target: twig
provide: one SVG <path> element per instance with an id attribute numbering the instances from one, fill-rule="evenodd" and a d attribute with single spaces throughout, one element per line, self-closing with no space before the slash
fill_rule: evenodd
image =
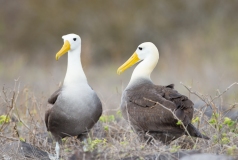
<path id="1" fill-rule="evenodd" d="M 5 138 L 11 140 L 18 141 L 20 140 L 12 137 L 8 137 L 1 135 L 0 136 L 0 137 Z"/>
<path id="2" fill-rule="evenodd" d="M 21 123 L 30 131 L 31 131 L 29 127 L 24 123 L 20 117 L 17 107 L 15 107 L 15 108 L 17 115 L 18 116 L 16 116 Z M 20 84 L 19 82 L 17 95 L 18 97 L 19 93 Z M 19 79 L 15 80 L 18 81 L 18 80 Z M 16 100 L 15 103 L 16 105 Z M 15 87 L 14 88 L 15 90 Z"/>
<path id="3" fill-rule="evenodd" d="M 200 99 L 206 103 L 206 100 L 199 94 L 195 91 L 193 91 L 192 92 L 191 87 L 188 87 L 181 82 L 179 83 L 184 86 L 189 92 L 190 93 L 195 95 L 200 98 Z"/>
<path id="4" fill-rule="evenodd" d="M 221 93 L 213 98 L 210 98 L 212 99 L 208 102 L 206 102 L 206 101 L 201 95 L 196 92 L 191 90 L 191 87 L 188 87 L 181 82 L 179 83 L 184 86 L 190 93 L 196 95 L 198 97 L 207 104 L 209 104 L 215 100 L 215 99 L 219 98 L 224 94 L 233 86 L 238 84 L 237 82 L 232 83 L 231 85 L 226 88 L 226 90 Z"/>
<path id="5" fill-rule="evenodd" d="M 13 94 L 11 104 L 9 107 L 10 107 L 10 109 L 7 114 L 5 119 L 2 125 L 1 124 L 0 133 L 2 131 L 3 127 L 7 121 L 7 120 L 10 116 L 11 112 L 14 107 L 15 91 L 14 93 L 13 91 Z"/>
<path id="6" fill-rule="evenodd" d="M 231 105 L 231 107 L 221 113 L 225 116 L 230 110 L 231 110 L 237 106 L 238 104 L 238 103 L 235 103 Z"/>
<path id="7" fill-rule="evenodd" d="M 221 93 L 218 91 L 219 94 L 213 98 L 211 97 L 210 96 L 210 100 L 206 101 L 206 99 L 202 97 L 202 95 L 197 93 L 197 92 L 191 90 L 191 87 L 188 87 L 181 82 L 179 83 L 184 86 L 189 92 L 190 93 L 195 95 L 201 99 L 201 100 L 207 104 L 207 106 L 210 106 L 215 113 L 219 112 L 218 108 L 216 108 L 214 103 L 213 103 L 215 99 L 219 98 L 224 94 L 233 86 L 238 84 L 237 82 L 235 82 L 230 85 Z M 223 102 L 222 98 L 221 101 L 222 102 Z"/>
<path id="8" fill-rule="evenodd" d="M 225 93 L 233 86 L 237 84 L 238 84 L 237 82 L 232 83 L 230 86 L 229 85 L 226 89 L 226 90 L 221 93 L 217 96 L 214 97 L 211 101 L 215 100 L 215 99 L 219 98 Z"/>
<path id="9" fill-rule="evenodd" d="M 223 104 L 223 102 L 222 95 L 226 93 L 230 88 L 231 90 L 231 87 L 238 84 L 237 82 L 235 82 L 228 86 L 224 91 L 220 93 L 217 89 L 218 95 L 213 98 L 211 96 L 209 100 L 208 98 L 206 102 L 206 99 L 201 96 L 201 95 L 196 92 L 192 91 L 191 88 L 189 88 L 186 86 L 181 82 L 179 83 L 182 84 L 189 92 L 190 93 L 195 95 L 201 99 L 203 101 L 209 106 L 210 106 L 215 114 L 219 114 L 220 115 L 222 114 L 221 109 L 220 109 L 214 104 L 214 100 L 219 99 L 217 98 L 221 98 L 221 104 Z M 214 119 L 215 117 L 217 127 L 215 127 L 215 131 L 216 129 L 218 136 L 218 140 L 220 144 L 221 141 L 221 131 L 219 127 L 219 125 L 221 121 L 222 116 L 214 116 Z M 220 149 L 221 151 L 221 145 L 219 145 Z M 234 107 L 232 106 L 228 111 L 232 108 Z M 211 124 L 207 122 L 207 123 L 211 125 Z"/>

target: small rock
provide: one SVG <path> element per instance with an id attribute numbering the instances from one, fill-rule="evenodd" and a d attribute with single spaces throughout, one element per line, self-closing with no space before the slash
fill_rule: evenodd
<path id="1" fill-rule="evenodd" d="M 25 159 L 24 157 L 35 159 L 48 160 L 50 160 L 47 152 L 43 151 L 32 145 L 31 144 L 19 141 L 14 141 L 16 142 L 12 142 L 2 145 L 4 146 L 0 146 L 0 155 L 1 155 L 3 159 L 10 159 L 14 158 L 21 159 Z"/>
<path id="2" fill-rule="evenodd" d="M 196 154 L 183 157 L 181 160 L 235 160 L 231 157 L 230 157 L 223 155 L 218 155 L 206 153 L 202 153 L 204 154 Z"/>

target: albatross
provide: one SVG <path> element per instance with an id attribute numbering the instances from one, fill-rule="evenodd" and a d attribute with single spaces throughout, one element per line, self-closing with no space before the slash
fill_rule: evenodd
<path id="1" fill-rule="evenodd" d="M 157 47 L 153 43 L 149 42 L 144 43 L 140 44 L 132 56 L 122 65 L 118 68 L 117 72 L 119 75 L 127 69 L 137 63 L 140 62 L 136 67 L 133 72 L 129 83 L 125 89 L 122 94 L 121 103 L 121 108 L 123 117 L 129 122 L 134 130 L 139 136 L 143 140 L 149 140 L 151 136 L 156 139 L 161 141 L 166 144 L 185 134 L 186 135 L 207 139 L 210 139 L 198 131 L 191 123 L 193 116 L 193 102 L 183 95 L 179 93 L 174 89 L 174 85 L 172 84 L 165 86 L 159 85 L 155 85 L 151 80 L 150 76 L 157 63 L 159 59 L 159 53 Z"/>
<path id="2" fill-rule="evenodd" d="M 68 63 L 67 70 L 63 85 L 59 89 L 54 92 L 48 100 L 48 102 L 54 106 L 45 112 L 45 123 L 48 131 L 50 131 L 56 141 L 56 148 L 55 146 L 56 154 L 56 158 L 59 159 L 59 143 L 61 143 L 61 139 L 68 136 L 77 136 L 81 140 L 85 140 L 87 133 L 94 125 L 98 120 L 102 113 L 102 105 L 100 100 L 95 92 L 89 85 L 81 64 L 81 39 L 78 35 L 74 34 L 63 35 L 64 44 L 60 51 L 56 55 L 56 60 L 57 60 L 66 53 L 68 52 Z"/>

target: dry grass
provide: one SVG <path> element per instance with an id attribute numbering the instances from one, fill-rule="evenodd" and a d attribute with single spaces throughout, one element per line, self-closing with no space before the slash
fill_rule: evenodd
<path id="1" fill-rule="evenodd" d="M 196 95 L 200 100 L 204 102 L 204 106 L 195 111 L 193 123 L 203 133 L 211 138 L 211 140 L 204 140 L 187 136 L 183 136 L 174 141 L 169 145 L 164 145 L 154 139 L 150 145 L 139 141 L 136 135 L 122 117 L 119 108 L 114 115 L 109 115 L 106 113 L 111 113 L 110 110 L 104 113 L 100 120 L 92 130 L 89 135 L 88 142 L 89 157 L 93 157 L 96 159 L 121 159 L 133 157 L 138 159 L 155 158 L 160 155 L 177 156 L 172 153 L 179 151 L 190 150 L 198 150 L 205 153 L 226 154 L 231 156 L 238 157 L 238 135 L 237 122 L 230 119 L 225 116 L 226 111 L 236 107 L 237 107 L 237 103 L 231 104 L 230 107 L 222 110 L 218 107 L 223 105 L 223 97 L 226 92 L 238 83 L 233 83 L 224 91 L 219 93 L 214 97 L 202 95 L 191 88 L 183 84 L 190 94 Z M 15 141 L 24 141 L 31 144 L 36 147 L 53 155 L 55 143 L 47 133 L 44 121 L 44 114 L 47 106 L 45 97 L 43 96 L 36 97 L 27 87 L 22 90 L 19 90 L 21 84 L 16 80 L 13 88 L 2 88 L 1 95 L 1 115 L 5 115 L 5 117 L 1 116 L 0 123 L 0 143 L 4 146 Z M 61 148 L 61 159 L 66 159 L 72 155 L 77 150 L 81 154 L 83 144 L 74 137 L 64 138 Z M 28 159 L 17 153 L 9 152 L 8 154 L 14 159 Z M 205 110 L 210 106 L 214 114 L 210 118 L 205 114 Z M 0 152 L 8 152 L 1 147 Z"/>

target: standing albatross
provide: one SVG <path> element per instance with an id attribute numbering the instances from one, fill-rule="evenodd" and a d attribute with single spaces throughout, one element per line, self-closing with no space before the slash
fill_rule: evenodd
<path id="1" fill-rule="evenodd" d="M 51 132 L 56 141 L 56 158 L 59 159 L 59 147 L 58 142 L 61 143 L 61 139 L 67 136 L 77 136 L 81 139 L 85 137 L 87 133 L 94 125 L 98 120 L 102 113 L 102 105 L 100 100 L 97 95 L 94 91 L 89 85 L 81 64 L 81 39 L 78 35 L 74 34 L 69 34 L 62 37 L 64 41 L 64 44 L 60 51 L 56 55 L 56 60 L 57 60 L 68 51 L 68 63 L 67 70 L 63 85 L 58 90 L 57 89 L 47 101 L 54 106 L 45 113 L 45 122 L 47 130 Z"/>
<path id="2" fill-rule="evenodd" d="M 148 134 L 164 143 L 168 143 L 177 138 L 185 134 L 200 138 L 209 139 L 208 137 L 200 133 L 191 123 L 192 118 L 194 109 L 193 106 L 193 102 L 186 97 L 187 96 L 182 95 L 175 90 L 173 84 L 166 86 L 156 85 L 151 81 L 150 75 L 153 70 L 157 64 L 159 57 L 159 53 L 157 48 L 152 42 L 146 42 L 139 45 L 135 52 L 123 65 L 118 68 L 117 73 L 120 74 L 125 70 L 138 62 L 140 62 L 134 70 L 129 83 L 122 95 L 121 106 L 122 114 L 125 119 L 129 121 L 131 125 L 138 135 L 143 139 L 148 139 Z M 182 125 L 178 125 L 178 121 L 175 116 L 186 126 L 187 133 Z M 174 114 L 173 116 L 172 111 Z"/>

